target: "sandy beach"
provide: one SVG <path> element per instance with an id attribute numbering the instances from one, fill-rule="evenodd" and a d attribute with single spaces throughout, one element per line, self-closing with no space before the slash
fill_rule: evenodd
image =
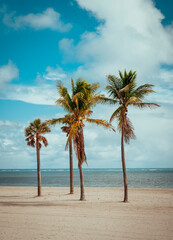
<path id="1" fill-rule="evenodd" d="M 88 239 L 92 240 L 96 239 L 100 240 L 110 239 L 119 240 L 123 239 L 166 240 L 173 240 L 173 189 L 129 189 L 129 203 L 125 203 L 121 202 L 123 195 L 123 189 L 103 188 L 85 188 L 87 201 L 83 202 L 79 201 L 79 188 L 75 188 L 75 194 L 69 195 L 69 188 L 57 188 L 51 187 L 42 189 L 43 197 L 36 197 L 37 189 L 33 187 L 0 187 L 0 239 L 4 240 L 37 239 L 50 239 L 69 240 L 74 239 L 79 240 Z"/>

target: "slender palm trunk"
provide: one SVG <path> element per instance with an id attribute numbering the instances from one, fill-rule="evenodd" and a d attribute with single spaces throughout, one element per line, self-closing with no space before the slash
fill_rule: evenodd
<path id="1" fill-rule="evenodd" d="M 38 196 L 41 196 L 41 178 L 40 163 L 40 151 L 39 146 L 38 137 L 37 135 L 36 144 L 37 158 L 37 177 L 38 181 L 37 179 L 38 187 Z"/>
<path id="2" fill-rule="evenodd" d="M 84 181 L 83 176 L 82 165 L 79 166 L 80 178 L 80 192 L 81 190 L 80 194 L 81 192 L 80 199 L 81 200 L 83 200 L 81 201 L 85 200 L 84 187 Z"/>
<path id="3" fill-rule="evenodd" d="M 123 172 L 124 188 L 124 202 L 128 202 L 128 188 L 127 179 L 126 168 L 125 159 L 124 144 L 124 127 L 122 127 L 122 131 L 121 146 L 121 150 L 122 164 Z"/>
<path id="4" fill-rule="evenodd" d="M 69 145 L 69 154 L 70 168 L 70 194 L 73 194 L 74 193 L 74 189 L 73 174 L 73 159 L 72 144 L 72 140 L 70 140 Z"/>

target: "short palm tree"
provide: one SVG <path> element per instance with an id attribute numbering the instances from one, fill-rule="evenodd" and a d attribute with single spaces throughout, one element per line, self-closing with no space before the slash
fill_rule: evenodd
<path id="1" fill-rule="evenodd" d="M 85 121 L 108 128 L 112 128 L 111 124 L 103 120 L 99 119 L 91 119 L 90 116 L 92 112 L 91 108 L 97 104 L 100 98 L 100 94 L 97 94 L 96 92 L 100 84 L 90 84 L 80 78 L 76 82 L 76 86 L 72 78 L 71 82 L 72 86 L 72 91 L 71 96 L 66 88 L 59 82 L 57 83 L 58 91 L 60 98 L 56 102 L 56 104 L 61 106 L 67 113 L 63 118 L 55 119 L 50 120 L 49 123 L 53 125 L 57 123 L 67 124 L 66 127 L 68 127 L 66 149 L 72 139 L 74 148 L 78 161 L 78 166 L 80 174 L 80 200 L 85 200 L 84 187 L 83 175 L 82 166 L 83 162 L 86 162 L 86 158 L 84 142 L 83 127 L 85 126 L 84 123 Z"/>
<path id="2" fill-rule="evenodd" d="M 37 180 L 38 186 L 38 196 L 41 196 L 41 179 L 40 162 L 40 150 L 42 146 L 41 142 L 43 143 L 45 147 L 48 145 L 48 141 L 47 140 L 42 134 L 43 134 L 47 133 L 51 131 L 49 127 L 48 128 L 47 123 L 43 122 L 42 123 L 40 119 L 37 119 L 32 122 L 31 122 L 27 128 L 25 128 L 25 133 L 27 144 L 28 145 L 32 147 L 36 147 L 37 161 L 37 176 L 38 182 Z"/>
<path id="3" fill-rule="evenodd" d="M 152 89 L 153 85 L 149 84 L 142 85 L 136 88 L 136 72 L 129 71 L 129 74 L 125 70 L 123 75 L 119 70 L 119 77 L 112 75 L 108 75 L 107 79 L 109 84 L 106 87 L 109 94 L 109 98 L 105 98 L 105 102 L 114 103 L 118 103 L 119 107 L 114 111 L 110 119 L 110 123 L 116 118 L 118 121 L 118 129 L 121 134 L 121 153 L 123 173 L 124 185 L 124 202 L 128 202 L 128 189 L 126 169 L 125 158 L 124 145 L 124 141 L 129 144 L 130 139 L 135 139 L 134 128 L 130 120 L 127 116 L 128 108 L 130 105 L 141 108 L 148 107 L 150 108 L 155 107 L 159 107 L 159 105 L 154 103 L 146 103 L 142 101 L 144 97 L 150 93 L 154 92 Z"/>

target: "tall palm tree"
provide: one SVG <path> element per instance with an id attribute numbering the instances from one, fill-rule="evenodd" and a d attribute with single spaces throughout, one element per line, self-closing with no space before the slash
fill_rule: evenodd
<path id="1" fill-rule="evenodd" d="M 147 107 L 151 108 L 155 107 L 159 107 L 159 105 L 154 103 L 146 103 L 142 101 L 144 97 L 150 93 L 154 92 L 151 88 L 155 85 L 148 84 L 142 85 L 138 87 L 136 85 L 136 72 L 129 71 L 128 74 L 125 69 L 124 74 L 119 71 L 119 77 L 112 75 L 108 75 L 107 79 L 109 84 L 106 87 L 109 94 L 109 98 L 104 98 L 105 102 L 114 103 L 118 103 L 119 107 L 115 110 L 110 118 L 110 123 L 116 118 L 118 121 L 118 129 L 121 134 L 121 152 L 122 164 L 124 184 L 124 202 L 128 202 L 128 189 L 126 169 L 125 158 L 124 145 L 124 141 L 129 144 L 130 139 L 135 139 L 134 128 L 130 120 L 127 116 L 128 108 L 130 105 L 141 108 Z"/>
<path id="2" fill-rule="evenodd" d="M 74 192 L 74 188 L 73 173 L 73 158 L 72 143 L 72 139 L 70 139 L 69 144 L 69 157 L 70 173 L 70 194 L 73 194 Z M 60 128 L 63 129 L 61 130 L 67 134 L 67 137 L 70 131 L 70 126 L 64 126 Z"/>
<path id="3" fill-rule="evenodd" d="M 37 161 L 37 176 L 38 182 L 37 180 L 38 186 L 38 196 L 41 196 L 41 179 L 40 162 L 40 150 L 42 146 L 41 142 L 43 143 L 45 147 L 48 145 L 48 141 L 47 140 L 42 134 L 43 134 L 47 133 L 51 131 L 49 127 L 48 128 L 47 123 L 43 122 L 42 123 L 40 119 L 37 119 L 32 122 L 31 122 L 27 128 L 25 128 L 25 133 L 27 144 L 28 145 L 32 147 L 36 147 Z"/>
<path id="4" fill-rule="evenodd" d="M 68 133 L 69 134 L 71 128 L 71 124 L 73 120 L 72 121 L 71 116 L 67 115 L 64 116 L 64 117 L 56 119 L 49 120 L 46 122 L 50 125 L 63 124 L 65 125 L 62 127 L 61 126 L 62 131 L 66 133 L 68 137 Z M 71 138 L 67 147 L 66 145 L 66 150 L 69 146 L 69 157 L 70 173 L 70 194 L 73 194 L 74 192 L 74 188 L 73 171 L 73 157 L 72 144 L 72 140 Z"/>
<path id="5" fill-rule="evenodd" d="M 80 78 L 76 82 L 76 86 L 71 78 L 72 90 L 71 96 L 66 88 L 58 80 L 57 86 L 60 97 L 56 102 L 56 104 L 61 106 L 67 113 L 64 118 L 53 119 L 48 122 L 53 125 L 57 123 L 67 124 L 69 127 L 69 131 L 67 134 L 68 136 L 66 144 L 66 149 L 72 139 L 74 148 L 78 161 L 78 166 L 80 174 L 80 200 L 85 200 L 83 175 L 82 166 L 83 162 L 87 162 L 86 157 L 85 151 L 84 140 L 83 130 L 85 121 L 108 128 L 112 128 L 112 125 L 105 121 L 100 119 L 93 119 L 89 117 L 92 113 L 91 108 L 97 104 L 100 100 L 100 94 L 97 94 L 96 92 L 100 84 L 90 84 Z"/>

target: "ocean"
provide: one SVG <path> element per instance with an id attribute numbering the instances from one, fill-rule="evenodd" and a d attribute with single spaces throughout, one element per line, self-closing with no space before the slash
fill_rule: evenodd
<path id="1" fill-rule="evenodd" d="M 156 169 L 152 168 L 148 169 L 145 168 L 141 169 L 127 169 L 127 174 L 128 184 L 129 188 L 173 188 L 173 169 Z M 89 169 L 83 168 L 84 178 L 84 183 L 85 187 L 123 187 L 123 180 L 122 169 Z M 0 186 L 37 186 L 37 170 L 32 169 L 28 170 L 22 169 L 12 169 L 4 170 L 0 169 Z M 69 187 L 69 169 L 41 169 L 41 176 L 42 186 L 49 187 Z M 78 169 L 74 169 L 74 186 L 80 186 L 79 177 L 79 173 Z"/>

